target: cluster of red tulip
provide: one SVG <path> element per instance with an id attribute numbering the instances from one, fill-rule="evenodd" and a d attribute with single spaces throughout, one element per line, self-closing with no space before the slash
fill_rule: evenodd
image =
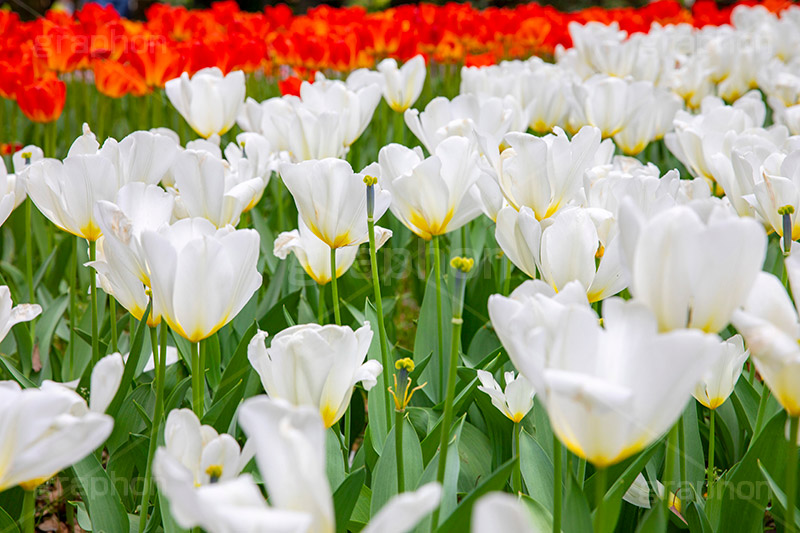
<path id="1" fill-rule="evenodd" d="M 66 96 L 65 78 L 92 80 L 99 92 L 112 97 L 146 94 L 185 71 L 192 73 L 204 67 L 216 66 L 225 72 L 237 69 L 250 73 L 260 72 L 284 81 L 290 75 L 307 76 L 316 70 L 343 71 L 372 66 L 386 56 L 402 60 L 420 53 L 437 63 L 477 65 L 492 64 L 500 60 L 552 54 L 557 45 L 569 46 L 568 22 L 618 22 L 627 32 L 647 31 L 652 23 L 690 23 L 697 26 L 727 24 L 733 5 L 720 10 L 712 0 L 699 0 L 689 12 L 674 0 L 659 0 L 640 9 L 590 9 L 566 14 L 551 7 L 527 4 L 512 8 L 475 9 L 467 4 L 408 5 L 370 14 L 360 7 L 338 9 L 322 6 L 295 17 L 287 6 L 267 7 L 263 13 L 241 12 L 234 1 L 221 2 L 206 10 L 194 10 L 157 4 L 147 10 L 145 22 L 123 19 L 112 9 L 90 4 L 73 15 L 53 10 L 33 22 L 22 22 L 15 13 L 0 10 L 0 97 L 15 100 L 24 114 L 35 122 L 49 122 L 61 116 Z M 785 0 L 768 0 L 765 5 L 776 12 L 792 3 Z"/>

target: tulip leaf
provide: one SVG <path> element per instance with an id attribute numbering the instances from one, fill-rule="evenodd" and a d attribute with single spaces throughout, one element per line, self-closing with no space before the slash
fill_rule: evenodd
<path id="1" fill-rule="evenodd" d="M 787 525 L 786 514 L 787 504 L 787 496 L 782 486 L 776 481 L 775 476 L 771 475 L 767 469 L 760 460 L 757 460 L 758 467 L 762 475 L 767 482 L 773 494 L 772 503 L 773 503 L 772 510 L 779 510 L 779 516 L 775 518 L 777 523 L 785 528 Z M 794 514 L 794 521 L 795 531 L 800 525 L 800 520 L 796 511 Z M 794 501 L 794 507 L 797 508 L 797 501 Z"/>
<path id="2" fill-rule="evenodd" d="M 272 334 L 280 331 L 290 326 L 290 322 L 286 318 L 283 308 L 294 309 L 297 307 L 302 292 L 298 290 L 291 293 L 273 305 L 264 315 L 259 321 L 259 328 Z"/>
<path id="3" fill-rule="evenodd" d="M 253 321 L 242 336 L 233 355 L 224 369 L 219 385 L 218 390 L 225 390 L 233 386 L 240 381 L 245 381 L 249 373 L 252 369 L 247 358 L 247 352 L 249 343 L 258 330 L 257 322 Z"/>
<path id="4" fill-rule="evenodd" d="M 4 533 L 19 533 L 19 529 L 16 524 L 15 520 L 10 517 L 7 512 L 0 507 L 0 530 Z"/>
<path id="5" fill-rule="evenodd" d="M 362 467 L 350 473 L 339 486 L 333 495 L 337 529 L 337 533 L 345 533 L 348 529 L 349 522 L 360 496 L 361 490 L 364 485 L 366 478 L 366 470 Z"/>
<path id="6" fill-rule="evenodd" d="M 667 528 L 664 513 L 664 506 L 659 504 L 660 505 L 654 505 L 650 510 L 646 512 L 643 519 L 640 521 L 635 533 L 666 533 Z"/>
<path id="7" fill-rule="evenodd" d="M 72 466 L 78 486 L 92 521 L 93 531 L 102 532 L 124 532 L 129 530 L 129 524 L 128 517 L 119 495 L 107 473 L 102 467 L 93 453 Z"/>
<path id="8" fill-rule="evenodd" d="M 682 508 L 682 513 L 688 524 L 690 533 L 713 533 L 713 530 L 703 510 L 697 502 L 693 501 L 686 504 L 685 508 Z"/>
<path id="9" fill-rule="evenodd" d="M 38 349 L 42 367 L 40 374 L 44 379 L 53 379 L 52 367 L 50 361 L 50 349 L 55 331 L 59 322 L 63 317 L 69 302 L 69 295 L 63 294 L 57 298 L 47 306 L 43 308 L 43 311 L 38 320 L 36 328 Z"/>
<path id="10" fill-rule="evenodd" d="M 207 378 L 210 389 L 216 392 L 218 388 L 221 378 L 221 352 L 219 334 L 215 334 L 200 342 L 205 343 L 206 355 L 206 363 L 205 374 Z"/>
<path id="11" fill-rule="evenodd" d="M 460 467 L 460 460 L 458 452 L 459 443 L 464 417 L 457 420 L 450 433 L 450 439 L 447 452 L 445 474 L 440 509 L 439 524 L 443 523 L 458 505 L 457 489 Z M 439 461 L 441 458 L 438 451 L 427 465 L 417 486 L 421 486 L 425 484 L 436 480 Z M 427 517 L 422 524 L 422 531 L 428 531 L 433 530 L 430 526 L 432 517 Z"/>
<path id="12" fill-rule="evenodd" d="M 143 349 L 145 334 L 148 328 L 146 320 L 141 320 L 137 326 L 131 348 L 118 389 L 112 401 L 106 411 L 110 416 L 115 417 L 119 410 L 133 380 Z M 152 304 L 148 304 L 143 316 L 149 316 L 150 309 Z"/>
<path id="13" fill-rule="evenodd" d="M 388 435 L 383 450 L 372 473 L 372 487 L 371 516 L 375 516 L 380 509 L 389 501 L 391 497 L 398 493 L 396 449 L 395 435 L 396 427 L 392 427 Z M 409 421 L 404 418 L 403 425 L 403 460 L 404 486 L 405 490 L 411 490 L 417 487 L 423 471 L 422 452 L 417 435 Z"/>
<path id="14" fill-rule="evenodd" d="M 427 280 L 425 292 L 420 309 L 414 343 L 413 358 L 415 363 L 433 352 L 432 363 L 421 378 L 429 384 L 421 391 L 434 402 L 442 402 L 443 394 L 442 386 L 447 370 L 447 365 L 452 327 L 451 321 L 452 313 L 451 294 L 447 285 L 447 267 L 442 266 L 443 278 L 441 282 L 441 296 L 443 349 L 445 353 L 439 354 L 439 347 L 437 321 L 437 305 L 436 280 L 432 270 Z"/>
<path id="15" fill-rule="evenodd" d="M 552 461 L 545 451 L 532 436 L 523 430 L 520 435 L 520 466 L 521 474 L 530 497 L 548 509 L 553 509 L 553 483 L 554 473 Z"/>
<path id="16" fill-rule="evenodd" d="M 167 413 L 173 409 L 179 408 L 181 404 L 191 386 L 191 376 L 187 376 L 180 381 L 174 388 L 166 400 L 164 408 L 164 412 Z"/>
<path id="17" fill-rule="evenodd" d="M 333 492 L 346 477 L 344 458 L 340 439 L 341 433 L 337 437 L 337 431 L 339 431 L 339 425 L 337 424 L 325 431 L 325 442 L 326 460 L 325 465 L 327 478 Z"/>
<path id="18" fill-rule="evenodd" d="M 581 488 L 573 473 L 566 471 L 566 494 L 564 500 L 564 506 L 562 515 L 563 521 L 563 531 L 571 533 L 592 533 L 593 531 L 589 505 L 587 501 L 586 494 Z"/>
<path id="19" fill-rule="evenodd" d="M 462 499 L 457 507 L 444 523 L 439 528 L 440 531 L 470 531 L 470 526 L 473 506 L 478 499 L 488 492 L 502 490 L 506 484 L 518 459 L 513 457 L 507 461 L 488 477 L 482 480 L 480 484 Z"/>
<path id="20" fill-rule="evenodd" d="M 38 386 L 25 376 L 22 372 L 18 370 L 8 358 L 4 356 L 0 356 L 0 362 L 6 370 L 10 373 L 14 380 L 18 382 L 23 388 L 34 388 Z"/>
<path id="21" fill-rule="evenodd" d="M 526 506 L 530 513 L 530 519 L 531 531 L 542 532 L 547 532 L 552 531 L 553 525 L 553 516 L 549 509 L 538 501 L 525 494 L 521 494 L 520 499 Z"/>
<path id="22" fill-rule="evenodd" d="M 384 385 L 384 375 L 378 375 L 378 384 L 370 389 L 367 393 L 368 412 L 370 413 L 370 434 L 373 447 L 377 454 L 382 454 L 388 430 L 386 416 L 388 402 L 392 415 L 394 411 L 394 404 L 389 398 L 389 394 Z M 368 298 L 365 304 L 364 316 L 370 323 L 374 333 L 367 355 L 368 359 L 381 362 L 382 358 L 378 326 L 377 313 Z M 391 378 L 394 371 L 394 367 L 382 370 Z M 391 346 L 388 346 L 390 363 L 394 361 L 391 351 Z"/>
<path id="23" fill-rule="evenodd" d="M 158 499 L 160 512 L 164 533 L 188 533 L 188 531 L 178 526 L 171 514 L 170 509 L 169 502 L 162 491 L 158 491 Z"/>

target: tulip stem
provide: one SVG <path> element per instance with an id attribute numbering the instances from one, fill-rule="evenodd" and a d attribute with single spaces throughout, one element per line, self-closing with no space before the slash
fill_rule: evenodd
<path id="1" fill-rule="evenodd" d="M 715 409 L 711 409 L 709 419 L 709 434 L 708 457 L 707 484 L 707 492 L 710 497 L 711 488 L 715 478 L 715 425 L 716 413 Z"/>
<path id="2" fill-rule="evenodd" d="M 118 352 L 117 326 L 116 319 L 117 314 L 116 311 L 116 301 L 113 296 L 109 296 L 109 314 L 111 334 L 111 341 L 112 353 Z"/>
<path id="3" fill-rule="evenodd" d="M 91 268 L 89 270 L 90 274 L 91 316 L 92 340 L 92 367 L 99 361 L 100 355 L 99 344 L 98 323 L 97 300 L 96 273 L 95 269 Z M 96 261 L 96 241 L 89 241 L 89 257 L 90 261 Z"/>
<path id="4" fill-rule="evenodd" d="M 148 453 L 141 506 L 140 510 L 139 533 L 143 532 L 146 524 L 150 502 L 152 471 L 152 462 L 156 450 L 159 430 L 163 408 L 163 373 L 165 365 L 166 351 L 163 349 L 159 355 L 158 342 L 156 327 L 150 327 L 151 344 L 153 353 L 155 372 L 154 384 L 156 401 L 151 427 L 151 435 L 148 449 Z M 166 326 L 162 322 L 162 340 L 165 341 Z"/>
<path id="5" fill-rule="evenodd" d="M 679 457 L 679 467 L 680 483 L 675 495 L 680 498 L 682 490 L 686 482 L 686 451 L 685 432 L 683 415 L 678 419 L 678 433 L 679 445 L 678 449 Z"/>
<path id="6" fill-rule="evenodd" d="M 203 414 L 203 408 L 204 382 L 202 373 L 203 369 L 201 365 L 201 351 L 199 342 L 192 342 L 191 347 L 192 383 L 193 399 L 192 407 L 198 418 L 202 420 Z"/>
<path id="7" fill-rule="evenodd" d="M 70 309 L 70 334 L 69 357 L 69 378 L 72 379 L 73 375 L 74 357 L 76 338 L 76 328 L 78 324 L 77 307 L 78 268 L 78 245 L 80 238 L 76 237 L 71 240 L 73 240 L 71 264 L 71 272 L 69 277 Z"/>
<path id="8" fill-rule="evenodd" d="M 520 461 L 521 460 L 520 453 L 520 443 L 521 423 L 515 422 L 513 426 L 513 451 L 514 455 L 517 459 L 512 475 L 512 488 L 514 493 L 518 494 L 522 491 Z"/>
<path id="9" fill-rule="evenodd" d="M 508 257 L 504 254 L 502 258 L 505 268 L 505 272 L 503 286 L 503 295 L 508 296 L 510 292 L 511 277 L 512 269 L 512 264 Z"/>
<path id="10" fill-rule="evenodd" d="M 403 434 L 404 418 L 405 410 L 395 410 L 395 440 L 396 452 L 397 474 L 397 487 L 398 493 L 404 493 L 404 469 L 403 446 Z"/>
<path id="11" fill-rule="evenodd" d="M 794 533 L 797 531 L 795 519 L 796 513 L 797 470 L 798 464 L 798 430 L 800 427 L 800 418 L 797 416 L 789 416 L 789 439 L 787 445 L 786 477 L 787 517 L 787 525 L 786 529 L 787 533 Z"/>
<path id="12" fill-rule="evenodd" d="M 582 457 L 579 457 L 578 462 L 578 475 L 577 473 L 579 489 L 583 490 L 585 478 L 586 468 L 586 459 Z"/>
<path id="13" fill-rule="evenodd" d="M 462 314 L 464 299 L 465 273 L 456 268 L 454 292 L 454 305 L 453 309 L 451 346 L 447 377 L 447 389 L 444 398 L 444 409 L 440 435 L 439 458 L 437 469 L 437 481 L 443 485 L 447 461 L 447 454 L 449 442 L 450 427 L 453 417 L 453 406 L 455 394 L 460 338 L 463 323 Z M 432 525 L 433 529 L 438 528 L 439 508 L 434 511 Z M 439 264 L 438 253 L 438 242 L 434 236 L 435 247 L 437 256 L 436 263 Z"/>
<path id="14" fill-rule="evenodd" d="M 666 443 L 665 460 L 665 464 L 663 476 L 664 494 L 662 501 L 664 511 L 664 515 L 667 525 L 669 522 L 670 503 L 671 487 L 673 485 L 674 455 L 674 451 L 677 447 L 678 435 L 678 421 L 669 431 Z"/>
<path id="15" fill-rule="evenodd" d="M 35 489 L 30 490 L 25 490 L 24 494 L 20 519 L 21 533 L 34 533 L 35 519 Z"/>
<path id="16" fill-rule="evenodd" d="M 554 475 L 554 501 L 553 524 L 553 533 L 561 533 L 562 498 L 562 447 L 561 443 L 555 434 L 553 434 L 553 453 Z"/>
<path id="17" fill-rule="evenodd" d="M 377 261 L 377 254 L 375 234 L 375 226 L 373 217 L 369 216 L 367 220 L 369 233 L 369 248 L 375 301 L 380 342 L 381 356 L 381 362 L 383 366 L 383 385 L 386 397 L 385 405 L 387 432 L 391 426 L 391 400 L 389 396 L 388 390 L 390 386 L 389 371 L 390 367 L 390 358 L 384 320 L 380 282 Z"/>
<path id="18" fill-rule="evenodd" d="M 319 325 L 324 325 L 325 313 L 325 298 L 323 286 L 319 284 L 318 297 L 318 302 L 317 315 Z"/>
<path id="19" fill-rule="evenodd" d="M 751 447 L 761 430 L 766 412 L 766 408 L 768 403 L 770 392 L 769 388 L 764 383 L 762 390 L 762 395 L 760 401 L 755 425 L 753 435 L 751 441 Z"/>
<path id="20" fill-rule="evenodd" d="M 33 276 L 33 265 L 32 222 L 32 201 L 29 196 L 25 202 L 25 219 L 26 217 L 25 232 L 26 264 L 26 280 L 29 292 L 29 303 L 35 303 L 35 290 Z M 36 340 L 35 327 L 36 321 L 34 318 L 30 323 L 31 349 L 31 359 L 34 353 L 36 345 Z"/>
<path id="21" fill-rule="evenodd" d="M 604 528 L 603 524 L 605 520 L 604 513 L 604 508 L 603 501 L 606 493 L 607 473 L 607 469 L 602 467 L 598 467 L 595 472 L 595 503 L 594 530 L 603 532 Z"/>
<path id="22" fill-rule="evenodd" d="M 438 350 L 437 359 L 440 363 L 440 394 L 445 394 L 445 374 L 443 365 L 444 361 L 444 345 L 442 319 L 441 280 L 441 265 L 439 237 L 435 235 L 432 237 L 434 252 L 434 271 L 436 287 L 437 328 Z"/>
<path id="23" fill-rule="evenodd" d="M 331 248 L 330 254 L 331 276 L 332 297 L 334 310 L 335 321 L 336 325 L 341 325 L 341 320 L 339 304 L 338 290 L 338 286 L 336 272 L 336 248 Z"/>

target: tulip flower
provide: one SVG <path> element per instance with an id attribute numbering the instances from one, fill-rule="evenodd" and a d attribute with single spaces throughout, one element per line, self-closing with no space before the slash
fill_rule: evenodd
<path id="1" fill-rule="evenodd" d="M 677 95 L 649 84 L 644 84 L 639 89 L 637 110 L 632 112 L 622 129 L 613 136 L 614 142 L 625 155 L 636 155 L 643 151 L 650 142 L 662 138 L 672 127 L 673 119 L 676 113 L 681 107 L 682 102 Z"/>
<path id="2" fill-rule="evenodd" d="M 49 123 L 55 121 L 61 116 L 66 100 L 66 83 L 54 77 L 49 77 L 37 81 L 32 84 L 23 86 L 16 92 L 16 99 L 20 109 L 27 118 L 37 123 Z"/>
<path id="3" fill-rule="evenodd" d="M 406 109 L 404 116 L 406 124 L 430 154 L 433 154 L 440 143 L 450 136 L 469 136 L 474 133 L 496 141 L 498 145 L 504 136 L 510 129 L 517 110 L 512 107 L 513 99 L 507 102 L 503 99 L 494 97 L 481 99 L 472 94 L 463 94 L 455 97 L 452 101 L 440 96 L 433 99 L 421 113 L 415 109 Z"/>
<path id="4" fill-rule="evenodd" d="M 97 362 L 92 370 L 90 380 L 89 401 L 88 405 L 90 411 L 103 414 L 111 403 L 119 388 L 124 370 L 126 358 L 117 352 L 104 357 Z M 80 379 L 64 383 L 44 379 L 41 386 L 41 390 L 50 390 L 54 388 L 59 388 L 74 392 L 78 386 Z"/>
<path id="5" fill-rule="evenodd" d="M 510 494 L 498 492 L 492 492 L 478 499 L 473 509 L 472 514 L 471 533 L 486 533 L 492 531 L 502 531 L 506 533 L 532 533 L 544 531 L 543 526 L 537 529 L 532 515 L 525 504 L 516 497 Z"/>
<path id="6" fill-rule="evenodd" d="M 571 139 L 558 127 L 553 134 L 540 137 L 522 133 L 510 133 L 505 137 L 510 147 L 501 154 L 501 171 L 499 183 L 505 197 L 511 206 L 518 210 L 523 206 L 530 207 L 539 221 L 551 216 L 576 198 L 581 188 L 583 175 L 586 170 L 595 166 L 610 163 L 614 145 L 609 141 L 601 142 L 601 132 L 597 128 L 584 127 Z"/>
<path id="7" fill-rule="evenodd" d="M 186 71 L 178 78 L 166 82 L 165 86 L 166 94 L 172 104 L 195 132 L 205 139 L 214 134 L 223 135 L 234 125 L 245 96 L 245 79 L 243 71 L 234 71 L 224 76 L 217 67 L 200 69 L 190 78 Z"/>
<path id="8" fill-rule="evenodd" d="M 532 210 L 524 206 L 518 213 L 511 207 L 506 207 L 499 213 L 495 232 L 498 243 L 512 262 L 532 278 L 538 270 L 543 279 L 557 291 L 561 290 L 567 283 L 578 280 L 585 287 L 590 302 L 598 301 L 621 291 L 627 286 L 627 280 L 623 273 L 618 240 L 614 238 L 605 248 L 596 225 L 605 223 L 611 214 L 602 210 L 571 207 L 560 210 L 557 214 L 538 222 Z M 600 220 L 595 222 L 592 215 Z"/>
<path id="9" fill-rule="evenodd" d="M 422 91 L 426 76 L 425 58 L 421 55 L 416 55 L 398 68 L 396 60 L 392 58 L 383 59 L 376 67 L 383 78 L 382 90 L 385 101 L 395 112 L 403 113 L 417 101 Z"/>
<path id="10" fill-rule="evenodd" d="M 37 304 L 21 304 L 13 306 L 10 289 L 6 286 L 0 286 L 0 341 L 2 341 L 8 334 L 13 326 L 22 322 L 29 322 L 42 313 L 42 308 Z"/>
<path id="11" fill-rule="evenodd" d="M 355 173 L 346 161 L 330 158 L 319 161 L 307 161 L 297 164 L 281 164 L 279 174 L 296 201 L 300 216 L 311 231 L 316 236 L 332 249 L 360 244 L 368 240 L 367 210 L 365 188 L 362 174 Z M 389 192 L 378 190 L 375 195 L 374 219 L 378 220 L 388 208 L 391 198 Z"/>
<path id="12" fill-rule="evenodd" d="M 622 131 L 633 118 L 639 113 L 644 113 L 648 111 L 643 107 L 646 102 L 648 93 L 652 93 L 653 87 L 652 83 L 645 81 L 638 81 L 630 82 L 620 78 L 598 75 L 575 87 L 576 98 L 582 118 L 581 123 L 598 128 L 602 134 L 603 138 L 613 137 Z"/>
<path id="13" fill-rule="evenodd" d="M 478 370 L 478 378 L 481 384 L 478 389 L 490 396 L 493 405 L 514 423 L 520 422 L 532 407 L 535 392 L 530 382 L 522 375 L 515 376 L 514 372 L 505 372 L 504 377 L 506 386 L 504 391 L 495 380 L 491 373 L 483 370 Z"/>
<path id="14" fill-rule="evenodd" d="M 751 353 L 745 349 L 742 337 L 738 334 L 722 342 L 721 355 L 718 360 L 709 370 L 695 389 L 693 395 L 701 404 L 710 409 L 715 409 L 724 403 L 733 391 L 739 378 L 742 374 L 743 366 Z"/>
<path id="15" fill-rule="evenodd" d="M 265 347 L 266 332 L 260 332 L 253 337 L 248 347 L 248 359 L 259 375 L 265 390 L 270 397 L 283 399 L 295 405 L 308 405 L 318 410 L 326 427 L 331 427 L 342 417 L 349 406 L 354 386 L 360 381 L 366 390 L 373 388 L 382 369 L 381 363 L 373 359 L 365 362 L 373 334 L 368 322 L 354 332 L 349 326 L 305 324 L 290 327 L 275 335 L 269 348 Z"/>
<path id="16" fill-rule="evenodd" d="M 293 253 L 306 273 L 318 284 L 325 285 L 331 281 L 330 247 L 311 232 L 299 216 L 298 221 L 298 229 L 280 233 L 275 240 L 273 254 L 280 259 L 286 259 L 290 253 Z M 350 267 L 354 261 L 358 252 L 359 245 L 344 246 L 336 249 L 336 278 L 341 277 Z M 392 235 L 392 231 L 379 227 L 375 227 L 377 249 L 383 246 Z"/>
<path id="17" fill-rule="evenodd" d="M 766 253 L 767 240 L 763 227 L 755 220 L 736 217 L 722 208 L 714 209 L 705 221 L 689 207 L 679 206 L 668 209 L 647 220 L 630 202 L 625 202 L 620 213 L 620 238 L 624 252 L 623 256 L 631 275 L 630 289 L 635 298 L 646 304 L 656 316 L 661 332 L 689 327 L 712 333 L 720 332 L 728 323 L 734 311 L 744 303 L 762 267 Z"/>
<path id="18" fill-rule="evenodd" d="M 111 417 L 90 410 L 86 403 L 78 394 L 63 387 L 33 388 L 22 390 L 16 382 L 2 381 L 0 387 L 0 418 L 3 422 L 0 432 L 0 450 L 4 459 L 4 467 L 0 475 L 0 491 L 20 485 L 27 490 L 32 490 L 63 469 L 81 460 L 103 444 L 112 431 L 114 421 Z"/>
<path id="19" fill-rule="evenodd" d="M 269 182 L 272 172 L 278 172 L 279 159 L 277 155 L 273 153 L 271 145 L 267 139 L 258 133 L 243 133 L 237 136 L 236 143 L 230 143 L 225 150 L 225 157 L 231 167 L 231 176 L 237 185 L 253 179 L 259 179 L 260 183 L 257 188 L 259 192 L 251 199 L 249 204 L 243 208 L 245 212 L 253 208 L 260 200 Z"/>
<path id="20" fill-rule="evenodd" d="M 24 201 L 26 197 L 24 180 L 20 177 L 14 174 L 8 174 L 4 162 L 0 162 L 0 226 L 4 223 L 10 215 L 14 209 Z"/>
<path id="21" fill-rule="evenodd" d="M 746 180 L 749 174 L 755 182 L 755 176 L 759 176 L 760 180 L 752 184 L 752 193 L 741 197 L 746 201 L 765 223 L 770 228 L 783 238 L 785 229 L 791 232 L 785 237 L 792 241 L 800 238 L 800 219 L 797 214 L 800 209 L 800 149 L 796 149 L 787 155 L 779 151 L 770 154 L 759 164 L 758 155 L 751 153 L 743 158 L 738 154 L 733 154 L 738 164 L 735 169 L 742 171 Z M 788 215 L 788 226 L 784 225 L 784 215 Z"/>
<path id="22" fill-rule="evenodd" d="M 463 137 L 451 137 L 441 142 L 430 157 L 424 158 L 420 149 L 412 150 L 396 144 L 391 144 L 381 149 L 379 156 L 379 166 L 368 167 L 365 172 L 380 173 L 379 184 L 392 195 L 391 212 L 410 230 L 425 240 L 456 230 L 479 215 L 481 211 L 481 203 L 474 188 L 481 176 L 477 153 L 469 140 Z"/>
<path id="23" fill-rule="evenodd" d="M 176 158 L 172 171 L 178 191 L 176 202 L 176 213 L 179 218 L 200 217 L 207 219 L 219 228 L 229 225 L 237 225 L 242 212 L 250 205 L 254 204 L 263 192 L 266 183 L 259 176 L 240 182 L 226 167 L 224 161 L 204 151 L 185 150 Z"/>
<path id="24" fill-rule="evenodd" d="M 142 248 L 150 274 L 154 313 L 163 317 L 174 331 L 194 343 L 210 336 L 234 318 L 261 285 L 261 277 L 256 266 L 259 247 L 259 234 L 254 230 L 235 230 L 230 227 L 217 229 L 208 220 L 201 218 L 182 219 L 170 226 L 163 226 L 159 231 L 145 230 L 141 236 Z"/>

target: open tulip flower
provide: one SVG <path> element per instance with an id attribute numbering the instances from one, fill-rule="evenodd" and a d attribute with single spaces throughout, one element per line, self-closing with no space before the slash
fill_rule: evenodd
<path id="1" fill-rule="evenodd" d="M 269 348 L 265 346 L 267 332 L 259 332 L 251 341 L 248 347 L 248 358 L 260 377 L 265 390 L 270 397 L 286 400 L 295 405 L 308 405 L 318 410 L 326 427 L 331 427 L 342 417 L 349 406 L 355 384 L 361 383 L 367 391 L 377 383 L 377 377 L 383 369 L 380 363 L 374 360 L 365 361 L 373 335 L 370 325 L 366 324 L 354 332 L 349 326 L 306 324 L 293 326 L 280 332 L 273 338 Z"/>
<path id="2" fill-rule="evenodd" d="M 351 73 L 347 80 L 349 85 L 362 86 L 373 83 L 377 84 L 382 90 L 383 98 L 392 110 L 399 113 L 403 113 L 417 101 L 423 89 L 427 71 L 424 56 L 416 55 L 399 67 L 397 61 L 393 58 L 387 58 L 383 60 L 376 66 L 377 72 L 366 69 L 359 69 Z"/>
<path id="3" fill-rule="evenodd" d="M 172 104 L 197 134 L 206 139 L 214 134 L 221 135 L 227 132 L 235 123 L 245 96 L 245 79 L 243 71 L 235 71 L 225 75 L 216 67 L 201 69 L 191 77 L 185 72 L 178 78 L 168 81 L 165 86 L 167 96 Z"/>
<path id="4" fill-rule="evenodd" d="M 324 285 L 331 281 L 330 247 L 316 236 L 305 224 L 302 218 L 298 218 L 298 229 L 287 232 L 283 232 L 275 239 L 273 252 L 275 256 L 281 259 L 286 259 L 290 253 L 293 253 L 304 270 L 317 284 Z M 360 245 L 353 245 L 336 248 L 336 277 L 338 278 L 345 274 L 354 262 Z M 392 235 L 392 231 L 376 226 L 376 247 L 380 248 L 387 242 Z"/>
<path id="5" fill-rule="evenodd" d="M 154 313 L 162 316 L 173 330 L 192 342 L 197 342 L 210 336 L 234 318 L 261 285 L 261 276 L 256 268 L 260 238 L 255 230 L 234 230 L 231 226 L 219 230 L 208 220 L 201 218 L 182 219 L 170 226 L 163 226 L 159 231 L 147 230 L 142 233 L 141 240 L 145 258 L 150 274 Z"/>
<path id="6" fill-rule="evenodd" d="M 737 334 L 723 342 L 720 356 L 717 361 L 709 370 L 695 389 L 693 395 L 701 404 L 710 409 L 716 409 L 725 402 L 733 391 L 739 378 L 742 374 L 743 366 L 750 354 L 749 350 L 745 349 L 743 340 L 741 335 Z"/>
<path id="7" fill-rule="evenodd" d="M 332 249 L 360 244 L 368 240 L 367 205 L 363 174 L 354 173 L 350 165 L 346 161 L 329 158 L 293 164 L 284 163 L 280 167 L 280 175 L 296 202 L 300 217 L 312 233 Z M 378 189 L 375 194 L 374 220 L 378 220 L 387 211 L 392 197 L 387 191 Z"/>
<path id="8" fill-rule="evenodd" d="M 530 382 L 522 375 L 515 376 L 513 372 L 504 372 L 504 378 L 506 387 L 504 391 L 490 373 L 483 370 L 478 370 L 478 378 L 481 384 L 478 389 L 490 396 L 493 405 L 507 417 L 514 422 L 520 422 L 532 407 L 535 392 Z"/>

